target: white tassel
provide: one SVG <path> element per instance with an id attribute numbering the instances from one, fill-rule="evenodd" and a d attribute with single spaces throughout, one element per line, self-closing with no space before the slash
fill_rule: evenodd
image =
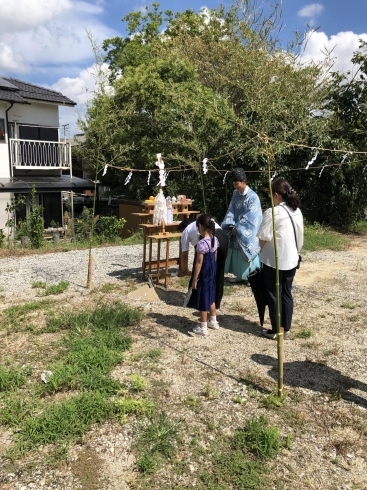
<path id="1" fill-rule="evenodd" d="M 225 184 L 226 179 L 228 172 L 229 171 L 227 171 L 224 176 L 223 180 L 223 184 Z"/>
<path id="2" fill-rule="evenodd" d="M 151 172 L 152 171 L 149 171 L 148 176 L 147 185 L 149 185 L 150 184 Z"/>
<path id="3" fill-rule="evenodd" d="M 108 165 L 106 164 L 104 168 L 102 176 L 105 176 L 106 172 L 107 174 Z"/>
<path id="4" fill-rule="evenodd" d="M 322 168 L 319 174 L 319 178 L 320 178 L 325 167 L 322 167 Z"/>
<path id="5" fill-rule="evenodd" d="M 306 168 L 304 169 L 308 170 L 308 169 L 314 162 L 316 160 L 319 153 L 318 149 L 315 153 L 315 154 L 312 158 L 307 164 Z"/>
<path id="6" fill-rule="evenodd" d="M 207 164 L 208 160 L 207 158 L 204 158 L 202 162 L 202 169 L 204 174 L 206 174 L 208 172 L 208 168 Z"/>
<path id="7" fill-rule="evenodd" d="M 125 180 L 124 185 L 127 185 L 130 181 L 132 176 L 132 172 L 131 170 Z"/>
<path id="8" fill-rule="evenodd" d="M 272 182 L 274 178 L 278 175 L 276 171 L 275 171 L 272 177 L 271 176 L 271 180 Z"/>

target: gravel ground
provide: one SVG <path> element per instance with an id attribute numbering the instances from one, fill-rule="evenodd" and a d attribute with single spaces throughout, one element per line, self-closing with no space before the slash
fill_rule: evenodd
<path id="1" fill-rule="evenodd" d="M 150 396 L 170 415 L 187 421 L 193 433 L 202 434 L 203 440 L 207 431 L 206 417 L 229 433 L 250 417 L 264 413 L 283 433 L 292 436 L 291 450 L 284 450 L 274 463 L 272 471 L 284 485 L 284 490 L 347 490 L 367 488 L 367 434 L 365 427 L 367 412 L 367 238 L 355 238 L 350 247 L 340 252 L 325 251 L 306 253 L 294 283 L 295 309 L 291 340 L 285 343 L 284 386 L 289 402 L 283 411 L 263 408 L 261 401 L 268 393 L 276 391 L 276 342 L 261 337 L 257 312 L 250 288 L 240 285 L 231 286 L 223 299 L 219 320 L 221 328 L 205 338 L 193 336 L 190 332 L 198 320 L 192 311 L 181 307 L 184 291 L 179 278 L 172 277 L 167 288 L 155 288 L 160 300 L 147 304 L 126 296 L 130 304 L 145 307 L 146 317 L 133 334 L 133 345 L 124 363 L 112 374 L 124 383 L 137 371 L 148 379 Z M 122 490 L 136 488 L 136 475 L 131 445 L 135 432 L 134 420 L 122 425 L 109 422 L 90 431 L 83 444 L 74 448 L 68 467 L 50 472 L 42 470 L 6 477 L 6 485 L 0 490 L 71 489 L 81 488 L 74 465 L 78 462 L 91 460 L 101 468 L 100 490 Z M 75 251 L 38 256 L 0 259 L 0 284 L 4 307 L 19 298 L 36 296 L 32 281 L 43 280 L 50 284 L 65 280 L 71 282 L 67 294 L 71 305 L 87 295 L 86 284 L 88 251 Z M 102 248 L 94 250 L 93 286 L 98 286 L 110 282 L 119 283 L 128 276 L 141 281 L 142 246 Z M 191 470 L 179 477 L 182 488 L 195 488 L 193 477 L 205 462 L 191 461 L 187 443 L 182 449 L 182 456 Z M 153 371 L 145 363 L 128 362 L 136 353 L 157 348 L 163 350 L 159 363 Z M 170 474 L 162 471 L 151 489 L 169 488 Z M 202 406 L 202 413 L 195 412 L 183 402 L 188 397 L 195 397 Z M 109 299 L 121 299 L 121 291 L 111 291 Z M 178 253 L 178 242 L 172 244 L 173 254 Z M 312 332 L 309 338 L 299 335 L 304 331 Z M 208 386 L 213 393 L 209 396 L 203 395 Z M 239 396 L 243 403 L 233 403 Z"/>
<path id="2" fill-rule="evenodd" d="M 53 253 L 41 255 L 31 255 L 20 257 L 9 257 L 0 259 L 0 292 L 8 298 L 32 297 L 36 294 L 32 286 L 33 281 L 45 281 L 48 285 L 55 284 L 61 281 L 70 281 L 69 291 L 84 291 L 86 287 L 89 250 L 76 250 L 65 252 Z M 130 246 L 120 246 L 92 249 L 93 263 L 93 275 L 92 280 L 95 287 L 108 282 L 117 282 L 129 276 L 141 280 L 141 268 L 143 249 L 143 245 L 134 245 Z M 178 256 L 179 242 L 171 242 L 171 256 Z M 161 257 L 165 257 L 165 246 L 161 247 Z M 156 245 L 153 249 L 154 257 L 156 253 Z M 171 270 L 177 270 L 177 266 Z"/>

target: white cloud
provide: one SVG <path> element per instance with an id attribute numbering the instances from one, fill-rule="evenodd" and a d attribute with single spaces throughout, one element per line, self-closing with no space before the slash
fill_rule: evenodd
<path id="1" fill-rule="evenodd" d="M 0 41 L 0 69 L 5 69 L 10 70 L 14 72 L 19 72 L 26 71 L 22 58 L 18 56 L 18 60 L 10 47 Z"/>
<path id="2" fill-rule="evenodd" d="M 107 38 L 115 36 L 116 32 L 99 22 L 98 15 L 103 11 L 101 5 L 77 0 L 8 0 L 0 10 L 0 44 L 1 48 L 0 67 L 2 74 L 30 71 L 34 72 L 41 72 L 46 66 L 50 73 L 53 68 L 61 64 L 72 65 L 81 65 L 92 58 L 93 54 L 86 30 L 90 32 L 98 44 Z"/>
<path id="3" fill-rule="evenodd" d="M 308 61 L 322 61 L 325 57 L 325 53 L 329 52 L 334 60 L 332 71 L 337 71 L 344 72 L 353 70 L 353 64 L 350 62 L 354 52 L 358 50 L 360 38 L 367 41 L 367 33 L 359 34 L 349 31 L 345 31 L 329 37 L 323 32 L 313 32 L 309 37 L 305 49 L 303 58 Z"/>
<path id="4" fill-rule="evenodd" d="M 87 105 L 93 97 L 94 92 L 96 88 L 95 80 L 96 66 L 93 65 L 88 68 L 81 71 L 78 76 L 73 78 L 67 77 L 60 78 L 57 82 L 53 84 L 50 88 L 60 92 L 75 102 L 77 102 L 77 106 L 73 109 L 64 107 L 60 107 L 60 125 L 65 124 L 69 124 L 69 136 L 79 132 L 77 125 L 77 120 L 78 116 L 84 117 Z M 107 71 L 109 66 L 103 64 L 103 69 Z"/>
<path id="5" fill-rule="evenodd" d="M 27 30 L 31 28 L 36 27 L 48 22 L 62 13 L 69 12 L 72 8 L 72 2 L 69 0 L 9 0 L 7 1 L 3 1 L 0 11 L 0 31 L 2 34 L 11 32 Z"/>
<path id="6" fill-rule="evenodd" d="M 298 11 L 298 16 L 303 17 L 313 18 L 314 17 L 322 12 L 324 8 L 322 4 L 318 3 L 314 3 L 312 4 L 308 4 Z"/>

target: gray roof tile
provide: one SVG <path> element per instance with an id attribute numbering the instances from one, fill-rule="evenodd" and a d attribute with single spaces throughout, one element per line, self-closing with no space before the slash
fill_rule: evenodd
<path id="1" fill-rule="evenodd" d="M 36 100 L 55 103 L 59 105 L 75 106 L 76 103 L 59 92 L 15 79 L 2 77 L 2 79 L 18 89 L 17 91 L 0 86 L 0 100 L 6 100 L 26 103 L 30 100 Z"/>

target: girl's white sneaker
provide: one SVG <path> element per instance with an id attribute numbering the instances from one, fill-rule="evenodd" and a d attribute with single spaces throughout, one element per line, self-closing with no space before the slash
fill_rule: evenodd
<path id="1" fill-rule="evenodd" d="M 199 326 L 193 328 L 193 332 L 198 335 L 207 336 L 208 334 L 208 329 L 206 328 L 204 328 L 199 325 Z"/>

